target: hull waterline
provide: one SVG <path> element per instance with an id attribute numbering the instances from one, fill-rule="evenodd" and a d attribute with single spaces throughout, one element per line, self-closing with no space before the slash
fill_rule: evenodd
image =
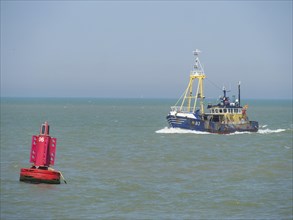
<path id="1" fill-rule="evenodd" d="M 175 128 L 185 129 L 203 132 L 217 133 L 220 134 L 227 134 L 237 132 L 257 132 L 258 130 L 258 122 L 252 121 L 247 122 L 240 124 L 223 124 L 219 122 L 214 122 L 197 119 L 193 119 L 181 117 L 176 117 L 169 115 L 166 118 L 170 127 Z"/>

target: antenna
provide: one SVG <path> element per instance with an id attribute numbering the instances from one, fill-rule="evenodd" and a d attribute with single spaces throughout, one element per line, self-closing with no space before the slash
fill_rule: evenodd
<path id="1" fill-rule="evenodd" d="M 238 98 L 239 106 L 241 106 L 240 97 L 240 86 L 241 82 L 239 80 L 238 85 Z"/>
<path id="2" fill-rule="evenodd" d="M 202 66 L 199 60 L 199 53 L 200 53 L 202 52 L 198 49 L 197 49 L 193 51 L 193 53 L 195 57 L 195 62 L 193 66 L 193 70 L 192 73 L 195 74 L 201 75 L 204 74 L 204 71 Z"/>
<path id="3" fill-rule="evenodd" d="M 230 90 L 232 89 L 228 90 L 227 90 L 225 86 L 223 86 L 223 90 L 222 88 L 224 94 L 224 98 L 226 98 L 227 91 L 228 92 L 232 91 Z M 230 85 L 230 87 L 231 87 L 231 86 Z"/>

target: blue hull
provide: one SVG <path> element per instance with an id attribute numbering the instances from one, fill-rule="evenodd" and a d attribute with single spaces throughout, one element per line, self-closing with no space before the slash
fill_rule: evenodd
<path id="1" fill-rule="evenodd" d="M 225 133 L 244 132 L 246 131 L 251 132 L 257 132 L 258 130 L 258 122 L 254 121 L 249 121 L 249 123 L 241 124 L 225 124 L 218 122 L 214 122 L 206 120 L 188 118 L 186 117 L 181 117 L 169 115 L 166 117 L 170 127 L 177 128 L 185 129 L 204 132 L 216 133 L 220 133 L 227 134 Z"/>
<path id="2" fill-rule="evenodd" d="M 167 118 L 168 124 L 169 122 L 170 127 L 177 128 L 187 129 L 192 130 L 201 131 L 205 131 L 205 127 L 204 126 L 205 122 L 203 120 L 197 119 L 192 119 L 184 117 L 176 117 L 168 115 Z"/>

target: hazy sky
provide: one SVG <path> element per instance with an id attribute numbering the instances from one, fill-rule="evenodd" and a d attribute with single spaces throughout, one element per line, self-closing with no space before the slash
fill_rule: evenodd
<path id="1" fill-rule="evenodd" d="M 220 89 L 223 85 L 233 90 L 236 95 L 236 82 L 242 81 L 242 98 L 292 98 L 292 1 L 134 1 L 1 1 L 1 97 L 84 97 L 179 98 L 187 86 L 194 58 L 192 51 L 197 48 L 202 51 L 200 58 L 206 72 L 205 91 L 206 97 L 217 97 L 222 93 Z"/>

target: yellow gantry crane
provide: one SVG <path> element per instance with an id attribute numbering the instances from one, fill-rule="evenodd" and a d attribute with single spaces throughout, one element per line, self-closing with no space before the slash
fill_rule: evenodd
<path id="1" fill-rule="evenodd" d="M 185 91 L 183 99 L 180 107 L 180 111 L 196 112 L 197 108 L 197 100 L 200 99 L 200 111 L 203 115 L 204 111 L 204 97 L 205 99 L 203 92 L 203 81 L 206 77 L 204 73 L 203 69 L 200 63 L 198 56 L 201 51 L 200 52 L 197 48 L 195 51 L 193 51 L 195 58 L 195 63 L 193 67 L 193 69 L 190 73 L 190 78 L 188 86 L 186 90 Z M 194 80 L 198 80 L 197 87 L 196 91 L 194 96 L 193 88 Z"/>

